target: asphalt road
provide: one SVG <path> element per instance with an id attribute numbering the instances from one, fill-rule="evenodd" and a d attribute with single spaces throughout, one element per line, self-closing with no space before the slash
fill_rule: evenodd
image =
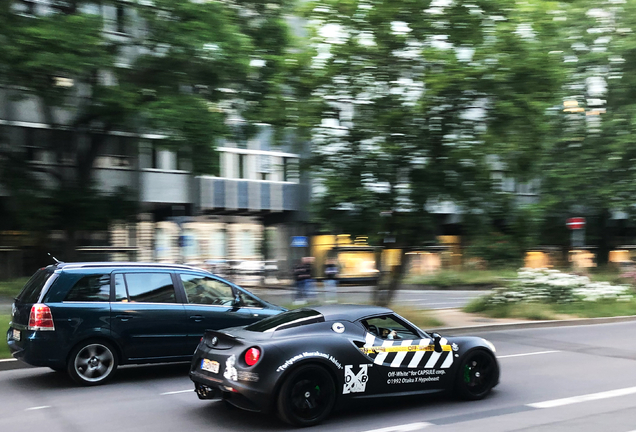
<path id="1" fill-rule="evenodd" d="M 485 401 L 462 402 L 446 397 L 409 398 L 362 404 L 338 412 L 321 425 L 311 428 L 313 432 L 332 431 L 358 432 L 455 431 L 579 431 L 627 432 L 636 430 L 636 346 L 632 343 L 636 328 L 636 322 L 602 325 L 501 331 L 482 334 L 495 343 L 502 371 L 501 383 Z M 49 432 L 100 431 L 283 431 L 292 429 L 274 417 L 228 409 L 219 401 L 199 401 L 187 376 L 188 365 L 123 367 L 111 383 L 101 387 L 83 388 L 74 386 L 64 375 L 43 368 L 23 369 L 0 372 L 0 430 L 12 432 L 42 430 Z"/>

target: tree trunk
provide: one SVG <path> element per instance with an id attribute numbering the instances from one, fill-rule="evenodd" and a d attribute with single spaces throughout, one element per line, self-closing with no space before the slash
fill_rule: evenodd
<path id="1" fill-rule="evenodd" d="M 392 302 L 396 292 L 401 286 L 401 282 L 406 271 L 405 258 L 405 248 L 400 248 L 400 264 L 392 266 L 391 270 L 380 279 L 382 280 L 378 284 L 374 293 L 374 303 L 379 306 L 388 307 Z"/>

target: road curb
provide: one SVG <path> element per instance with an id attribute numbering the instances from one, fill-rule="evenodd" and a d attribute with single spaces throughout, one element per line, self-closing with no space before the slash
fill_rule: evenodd
<path id="1" fill-rule="evenodd" d="M 437 332 L 442 332 L 452 334 L 461 334 L 471 332 L 488 332 L 504 330 L 527 329 L 537 328 L 560 327 L 602 324 L 628 322 L 636 321 L 636 315 L 630 316 L 607 317 L 591 318 L 585 318 L 562 320 L 551 320 L 533 321 L 513 323 L 507 323 L 491 324 L 456 327 L 441 327 L 432 329 Z"/>

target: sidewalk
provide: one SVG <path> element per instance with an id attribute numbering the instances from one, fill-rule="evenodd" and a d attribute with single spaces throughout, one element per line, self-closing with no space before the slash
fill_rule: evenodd
<path id="1" fill-rule="evenodd" d="M 502 319 L 498 318 L 491 318 L 464 312 L 459 309 L 437 309 L 428 311 L 428 314 L 443 323 L 442 328 L 464 328 L 468 327 L 473 328 L 478 328 L 481 326 L 485 326 L 507 324 L 529 323 L 534 321 L 519 319 L 512 319 L 506 318 Z"/>

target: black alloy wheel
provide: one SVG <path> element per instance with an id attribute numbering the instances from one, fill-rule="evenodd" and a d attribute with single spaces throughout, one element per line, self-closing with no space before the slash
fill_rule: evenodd
<path id="1" fill-rule="evenodd" d="M 296 426 L 311 426 L 319 423 L 327 417 L 332 410 L 336 399 L 334 382 L 330 374 L 325 368 L 315 365 L 298 366 L 285 380 L 278 396 L 278 414 L 283 421 Z"/>
<path id="2" fill-rule="evenodd" d="M 467 354 L 462 360 L 457 375 L 456 388 L 458 393 L 461 398 L 469 400 L 476 400 L 481 399 L 488 395 L 492 389 L 497 384 L 499 377 L 499 371 L 497 363 L 493 355 L 485 350 L 475 350 Z"/>
<path id="3" fill-rule="evenodd" d="M 70 354 L 67 365 L 67 370 L 72 379 L 80 384 L 89 386 L 101 384 L 111 378 L 117 367 L 117 356 L 115 351 L 111 345 L 103 341 L 87 341 L 77 346 Z"/>

